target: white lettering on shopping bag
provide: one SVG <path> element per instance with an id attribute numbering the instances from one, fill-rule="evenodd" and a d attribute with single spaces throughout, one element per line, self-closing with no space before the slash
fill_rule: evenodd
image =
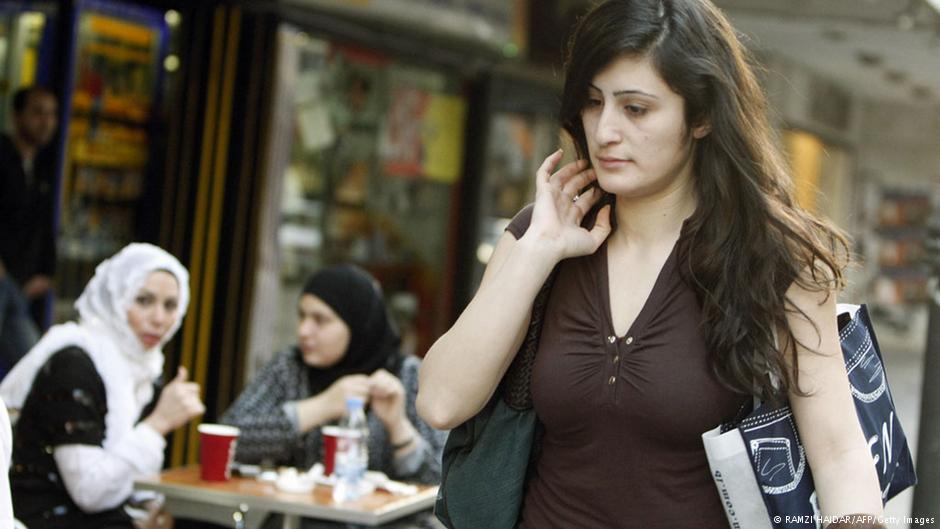
<path id="1" fill-rule="evenodd" d="M 732 529 L 742 529 L 739 522 L 737 521 L 737 517 L 726 485 L 720 471 L 714 470 L 713 477 L 718 489 L 720 490 L 725 509 L 728 516 L 732 521 Z"/>
<path id="2" fill-rule="evenodd" d="M 892 457 L 893 434 L 894 412 L 892 409 L 887 422 L 883 423 L 882 431 L 883 463 L 883 474 L 887 473 L 888 466 L 891 461 Z M 890 431 L 889 428 L 889 422 L 890 424 Z"/>
<path id="3" fill-rule="evenodd" d="M 882 475 L 887 475 L 889 466 L 893 459 L 893 437 L 894 411 L 891 411 L 887 421 L 883 422 L 882 427 L 882 436 L 874 435 L 868 440 L 868 444 L 876 468 L 882 467 Z M 886 499 L 891 485 L 890 480 L 882 492 L 882 498 Z M 873 450 L 875 446 L 880 441 L 880 453 Z"/>

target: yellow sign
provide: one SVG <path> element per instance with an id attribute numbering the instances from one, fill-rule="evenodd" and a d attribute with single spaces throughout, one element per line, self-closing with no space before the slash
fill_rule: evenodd
<path id="1" fill-rule="evenodd" d="M 439 94 L 432 94 L 429 99 L 424 118 L 423 135 L 423 144 L 425 148 L 424 171 L 427 178 L 447 183 L 452 183 L 458 180 L 462 170 L 464 135 L 467 107 L 463 97 Z"/>
<path id="2" fill-rule="evenodd" d="M 92 33 L 102 37 L 110 37 L 116 40 L 144 47 L 150 47 L 155 37 L 154 32 L 150 27 L 106 16 L 92 14 L 87 17 L 88 26 Z"/>

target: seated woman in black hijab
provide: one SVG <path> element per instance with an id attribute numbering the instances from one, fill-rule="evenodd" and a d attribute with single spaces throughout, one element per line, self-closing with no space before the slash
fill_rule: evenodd
<path id="1" fill-rule="evenodd" d="M 259 372 L 222 418 L 222 422 L 241 428 L 235 456 L 238 462 L 286 465 L 306 469 L 319 460 L 321 445 L 320 427 L 337 421 L 345 414 L 347 396 L 360 396 L 368 403 L 369 441 L 369 469 L 384 471 L 391 479 L 428 483 L 439 482 L 441 453 L 446 433 L 430 428 L 417 414 L 415 408 L 420 360 L 415 357 L 403 357 L 399 351 L 400 338 L 390 323 L 379 285 L 375 279 L 357 267 L 345 265 L 326 268 L 312 276 L 305 285 L 298 303 L 298 343 L 279 353 Z M 316 527 L 330 527 L 322 521 Z M 303 527 L 314 527 L 306 520 Z"/>

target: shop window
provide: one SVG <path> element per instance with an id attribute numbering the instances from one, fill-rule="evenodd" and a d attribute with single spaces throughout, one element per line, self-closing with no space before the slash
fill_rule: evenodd
<path id="1" fill-rule="evenodd" d="M 263 252 L 271 251 L 276 270 L 262 268 L 260 282 L 279 285 L 276 290 L 255 288 L 250 351 L 269 355 L 273 346 L 294 343 L 297 299 L 305 278 L 324 265 L 354 262 L 378 277 L 402 332 L 405 351 L 422 353 L 449 323 L 450 306 L 448 278 L 454 252 L 453 223 L 459 197 L 457 184 L 462 176 L 466 102 L 461 78 L 445 70 L 418 66 L 380 52 L 318 39 L 285 25 L 279 36 L 278 110 L 288 119 L 274 122 L 274 137 L 286 139 L 271 142 L 268 189 L 281 198 L 264 206 L 277 211 L 274 245 L 261 241 Z M 276 315 L 260 308 L 278 306 Z"/>

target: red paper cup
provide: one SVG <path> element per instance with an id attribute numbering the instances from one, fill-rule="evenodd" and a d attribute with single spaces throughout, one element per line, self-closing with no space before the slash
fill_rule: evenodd
<path id="1" fill-rule="evenodd" d="M 198 429 L 200 435 L 201 455 L 201 479 L 208 481 L 227 481 L 230 477 L 231 468 L 235 452 L 237 438 L 239 434 L 239 429 L 231 426 L 216 424 L 199 424 Z"/>
<path id="2" fill-rule="evenodd" d="M 338 438 L 342 436 L 344 431 L 342 428 L 335 426 L 323 426 L 321 429 L 322 445 L 322 462 L 324 466 L 324 475 L 328 476 L 333 473 L 335 464 L 335 457 Z"/>

